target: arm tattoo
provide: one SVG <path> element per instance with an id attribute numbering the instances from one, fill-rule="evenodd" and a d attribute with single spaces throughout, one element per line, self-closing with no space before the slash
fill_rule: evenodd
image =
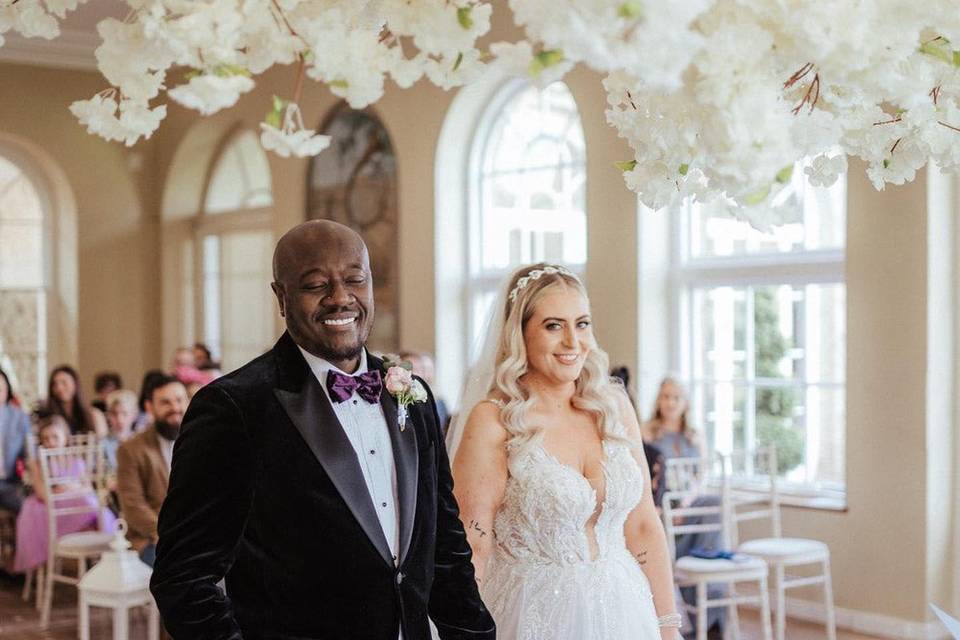
<path id="1" fill-rule="evenodd" d="M 468 529 L 472 529 L 480 534 L 481 538 L 487 535 L 487 533 L 479 524 L 476 520 L 471 520 L 468 526 Z"/>
<path id="2" fill-rule="evenodd" d="M 637 554 L 637 558 L 640 565 L 643 566 L 647 563 L 647 552 L 648 551 L 644 550 Z"/>

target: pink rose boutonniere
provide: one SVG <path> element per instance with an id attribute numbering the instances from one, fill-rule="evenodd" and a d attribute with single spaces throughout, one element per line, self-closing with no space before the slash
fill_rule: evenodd
<path id="1" fill-rule="evenodd" d="M 428 398 L 426 390 L 420 382 L 414 379 L 408 363 L 387 358 L 384 362 L 384 367 L 386 371 L 384 382 L 387 391 L 397 400 L 398 408 L 398 422 L 401 432 L 405 429 L 408 413 L 407 406 L 417 402 L 425 402 Z"/>

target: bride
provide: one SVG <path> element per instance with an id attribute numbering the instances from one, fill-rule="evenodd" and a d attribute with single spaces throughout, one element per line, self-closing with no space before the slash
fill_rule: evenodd
<path id="1" fill-rule="evenodd" d="M 562 267 L 539 263 L 516 271 L 494 305 L 486 342 L 467 383 L 461 415 L 449 433 L 455 492 L 470 545 L 483 598 L 494 617 L 501 640 L 673 640 L 679 637 L 680 616 L 676 612 L 670 562 L 664 533 L 652 500 L 636 415 L 622 388 L 608 381 L 608 356 L 595 344 L 586 292 L 578 277 Z"/>

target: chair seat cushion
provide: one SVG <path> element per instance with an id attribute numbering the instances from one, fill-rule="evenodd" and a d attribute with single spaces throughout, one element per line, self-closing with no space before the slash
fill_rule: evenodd
<path id="1" fill-rule="evenodd" d="M 696 574 L 733 573 L 741 572 L 745 573 L 766 572 L 766 564 L 762 559 L 746 556 L 741 556 L 737 560 L 696 558 L 692 556 L 683 556 L 676 561 L 675 567 L 676 573 L 691 576 Z"/>
<path id="2" fill-rule="evenodd" d="M 105 532 L 95 531 L 87 531 L 75 533 L 67 534 L 59 538 L 57 542 L 57 551 L 67 553 L 99 552 L 109 550 L 109 544 L 114 539 L 114 534 Z"/>
<path id="3" fill-rule="evenodd" d="M 825 543 L 817 540 L 797 538 L 763 538 L 744 542 L 738 548 L 739 552 L 773 560 L 779 560 L 797 557 L 829 557 L 829 549 Z"/>

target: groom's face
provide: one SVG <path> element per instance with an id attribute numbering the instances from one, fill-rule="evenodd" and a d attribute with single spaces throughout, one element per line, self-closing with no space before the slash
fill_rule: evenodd
<path id="1" fill-rule="evenodd" d="M 309 229 L 300 237 L 294 238 L 279 264 L 277 279 L 273 286 L 289 332 L 296 343 L 309 352 L 330 362 L 344 371 L 353 372 L 359 365 L 359 358 L 372 326 L 374 307 L 372 281 L 367 250 L 361 239 L 347 229 L 320 227 L 320 229 Z"/>

